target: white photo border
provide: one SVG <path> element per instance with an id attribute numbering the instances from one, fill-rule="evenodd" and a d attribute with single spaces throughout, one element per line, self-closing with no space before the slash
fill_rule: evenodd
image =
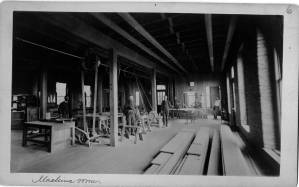
<path id="1" fill-rule="evenodd" d="M 26 2 L 16 1 L 14 2 L 2 2 L 0 12 L 0 39 L 1 43 L 0 52 L 0 120 L 1 118 L 0 143 L 1 150 L 0 157 L 0 183 L 5 185 L 65 185 L 83 185 L 76 183 L 41 183 L 35 184 L 33 181 L 42 175 L 46 175 L 53 178 L 60 176 L 65 179 L 76 180 L 80 178 L 86 178 L 92 180 L 100 181 L 100 185 L 106 186 L 212 186 L 295 186 L 297 182 L 298 122 L 298 87 L 299 83 L 298 79 L 299 45 L 299 15 L 298 6 L 289 4 L 233 4 L 225 3 L 173 2 L 92 2 Z M 276 177 L 222 176 L 194 176 L 162 175 L 138 175 L 94 174 L 67 174 L 53 173 L 49 174 L 35 173 L 10 173 L 11 145 L 11 110 L 12 56 L 12 45 L 13 11 L 40 11 L 63 12 L 161 12 L 184 13 L 235 14 L 262 15 L 282 15 L 284 18 L 283 41 L 283 69 L 282 94 L 281 157 L 280 172 L 280 176 Z M 88 185 L 99 185 L 98 183 Z"/>

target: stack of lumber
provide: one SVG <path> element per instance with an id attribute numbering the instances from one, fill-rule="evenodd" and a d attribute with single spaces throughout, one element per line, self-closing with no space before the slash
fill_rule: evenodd
<path id="1" fill-rule="evenodd" d="M 186 175 L 203 175 L 204 173 L 204 167 L 206 162 L 208 150 L 209 142 L 209 136 L 210 132 L 209 128 L 205 127 L 202 127 L 197 133 L 195 138 L 187 152 L 187 153 L 184 158 L 180 165 L 177 169 L 175 173 L 175 174 Z"/>
<path id="2" fill-rule="evenodd" d="M 145 172 L 145 174 L 166 174 L 189 175 L 219 175 L 220 173 L 220 140 L 219 130 L 217 129 L 212 130 L 211 128 L 205 127 L 201 127 L 196 133 L 196 135 L 194 131 L 186 130 L 181 131 L 164 146 L 160 150 L 157 156 L 152 160 L 150 165 Z"/>
<path id="3" fill-rule="evenodd" d="M 186 153 L 194 137 L 195 132 L 191 130 L 187 130 L 183 129 L 183 130 L 176 134 L 166 145 L 161 148 L 159 153 L 158 154 L 151 162 L 150 167 L 146 168 L 145 174 L 173 174 L 178 165 Z"/>
<path id="4" fill-rule="evenodd" d="M 221 140 L 222 160 L 223 175 L 240 176 L 244 176 L 253 175 L 242 153 L 240 148 L 240 144 L 237 139 L 234 135 L 229 127 L 225 125 L 222 125 L 220 129 Z"/>
<path id="5" fill-rule="evenodd" d="M 209 160 L 207 174 L 210 175 L 218 175 L 220 174 L 219 170 L 220 166 L 219 161 L 220 163 L 220 139 L 219 130 L 215 129 L 213 130 L 212 141 L 210 155 Z"/>

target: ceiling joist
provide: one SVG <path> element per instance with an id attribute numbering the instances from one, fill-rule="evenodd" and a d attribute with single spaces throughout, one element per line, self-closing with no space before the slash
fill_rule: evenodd
<path id="1" fill-rule="evenodd" d="M 178 73 L 180 73 L 179 71 L 167 62 L 160 57 L 155 53 L 143 44 L 133 37 L 128 33 L 117 25 L 102 14 L 101 13 L 97 13 L 95 14 L 91 14 L 92 16 L 110 28 L 131 42 L 144 51 L 158 60 L 165 65 L 173 70 Z"/>
<path id="2" fill-rule="evenodd" d="M 205 22 L 207 38 L 208 46 L 209 55 L 210 59 L 210 63 L 212 72 L 214 72 L 214 62 L 213 45 L 213 38 L 212 21 L 212 15 L 210 14 L 206 14 L 205 17 Z"/>
<path id="3" fill-rule="evenodd" d="M 119 13 L 120 16 L 132 27 L 140 34 L 145 38 L 153 45 L 158 49 L 170 59 L 171 59 L 173 63 L 177 65 L 180 69 L 186 73 L 187 73 L 187 70 L 183 67 L 182 66 L 165 48 L 150 34 L 129 14 L 127 13 Z"/>
<path id="4" fill-rule="evenodd" d="M 221 65 L 221 71 L 223 71 L 225 66 L 226 61 L 230 47 L 232 39 L 234 34 L 237 18 L 238 17 L 235 16 L 231 17 L 231 18 L 228 30 L 225 46 L 222 60 Z"/>

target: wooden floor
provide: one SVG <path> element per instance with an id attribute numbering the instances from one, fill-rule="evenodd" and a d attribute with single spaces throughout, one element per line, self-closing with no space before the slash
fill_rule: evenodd
<path id="1" fill-rule="evenodd" d="M 126 139 L 122 142 L 120 142 L 118 147 L 114 148 L 106 145 L 95 145 L 91 148 L 81 145 L 77 145 L 55 153 L 47 153 L 46 150 L 36 146 L 22 147 L 21 144 L 22 135 L 21 131 L 12 131 L 11 142 L 12 140 L 11 155 L 11 172 L 34 173 L 84 173 L 127 174 L 141 174 L 153 158 L 159 151 L 160 148 L 165 144 L 182 128 L 191 128 L 197 130 L 201 127 L 205 126 L 218 129 L 221 121 L 213 120 L 198 120 L 191 124 L 186 125 L 186 120 L 170 120 L 170 127 L 164 128 L 158 128 L 154 127 L 152 131 L 144 136 L 144 141 L 140 141 L 136 144 L 133 143 L 134 138 Z"/>

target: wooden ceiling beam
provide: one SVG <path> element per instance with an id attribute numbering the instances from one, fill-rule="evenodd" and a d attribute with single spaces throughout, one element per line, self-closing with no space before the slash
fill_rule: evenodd
<path id="1" fill-rule="evenodd" d="M 210 14 L 206 14 L 205 17 L 205 22 L 207 38 L 208 48 L 210 60 L 210 63 L 212 72 L 214 72 L 214 62 L 213 45 L 213 37 L 212 20 L 212 15 Z"/>
<path id="2" fill-rule="evenodd" d="M 170 59 L 171 59 L 173 63 L 177 65 L 183 72 L 187 73 L 187 70 L 183 67 L 182 66 L 165 48 L 151 35 L 129 14 L 127 13 L 119 13 L 120 16 L 132 27 L 140 34 L 145 38 L 153 45 L 158 49 Z"/>
<path id="3" fill-rule="evenodd" d="M 226 61 L 230 47 L 231 43 L 235 30 L 237 19 L 237 18 L 238 17 L 235 16 L 231 17 L 228 30 L 225 46 L 222 60 L 221 65 L 221 71 L 223 71 L 225 66 Z"/>
<path id="4" fill-rule="evenodd" d="M 186 31 L 193 30 L 194 26 L 194 25 L 199 23 L 195 22 L 189 23 L 184 23 L 178 24 L 180 23 L 173 24 L 173 20 L 172 17 L 168 17 L 167 20 L 168 18 L 168 23 L 171 23 L 168 25 L 172 25 L 174 30 L 175 27 L 176 31 L 182 32 Z M 148 27 L 144 27 L 151 33 L 159 33 L 163 32 L 163 30 L 169 29 L 169 28 L 163 25 L 162 27 L 155 27 L 150 28 Z M 200 26 L 195 26 L 195 28 L 200 28 Z"/>
<path id="5" fill-rule="evenodd" d="M 113 30 L 119 34 L 144 51 L 155 58 L 162 63 L 174 71 L 181 74 L 179 71 L 170 64 L 164 60 L 151 50 L 143 44 L 133 37 L 128 33 L 120 27 L 103 15 L 104 14 L 98 13 L 97 13 L 90 14 L 99 21 L 106 25 L 108 27 Z"/>
<path id="6" fill-rule="evenodd" d="M 188 27 L 185 29 L 177 31 L 181 33 L 180 34 L 183 36 L 186 36 L 187 34 L 188 37 L 194 35 L 194 36 L 196 35 L 197 37 L 199 29 L 194 29 L 194 27 Z M 166 37 L 170 37 L 171 35 L 175 35 L 175 33 L 172 34 L 163 32 L 164 33 L 158 32 L 160 33 L 152 34 L 157 40 L 161 38 L 162 39 Z"/>
<path id="7" fill-rule="evenodd" d="M 106 35 L 98 30 L 75 17 L 67 15 L 62 16 L 55 14 L 47 14 L 44 16 L 40 15 L 40 19 L 46 22 L 74 35 L 75 36 L 85 40 L 96 45 L 105 49 L 113 48 L 117 50 L 119 55 L 132 61 L 140 65 L 151 69 L 157 66 L 157 71 L 161 71 L 169 76 L 173 75 L 168 72 L 163 68 L 154 64 L 153 62 L 137 53 L 131 49 L 130 49 L 119 42 Z"/>
<path id="8" fill-rule="evenodd" d="M 167 20 L 168 18 L 168 17 L 173 18 L 179 17 L 184 15 L 185 14 L 180 14 L 172 16 L 169 16 L 167 17 L 165 13 L 160 13 L 161 17 L 161 19 L 157 19 L 147 23 L 143 24 L 140 24 L 144 27 L 149 26 L 150 25 L 159 23 Z"/>
<path id="9" fill-rule="evenodd" d="M 187 49 L 186 48 L 185 44 L 181 45 L 183 44 L 181 44 L 182 42 L 180 38 L 180 32 L 176 32 L 174 31 L 174 27 L 172 18 L 168 18 L 169 23 L 170 33 L 173 34 L 175 33 L 176 39 L 176 44 L 182 47 L 183 47 L 182 50 L 182 51 L 189 60 L 191 63 L 194 69 L 195 68 L 197 71 L 198 69 L 198 68 L 192 60 L 189 54 Z"/>
<path id="10" fill-rule="evenodd" d="M 173 22 L 172 18 L 168 18 L 169 28 L 171 34 L 174 34 L 173 23 Z"/>
<path id="11" fill-rule="evenodd" d="M 163 21 L 164 19 L 165 21 L 166 17 L 165 13 L 161 13 L 162 14 L 160 14 Z"/>

